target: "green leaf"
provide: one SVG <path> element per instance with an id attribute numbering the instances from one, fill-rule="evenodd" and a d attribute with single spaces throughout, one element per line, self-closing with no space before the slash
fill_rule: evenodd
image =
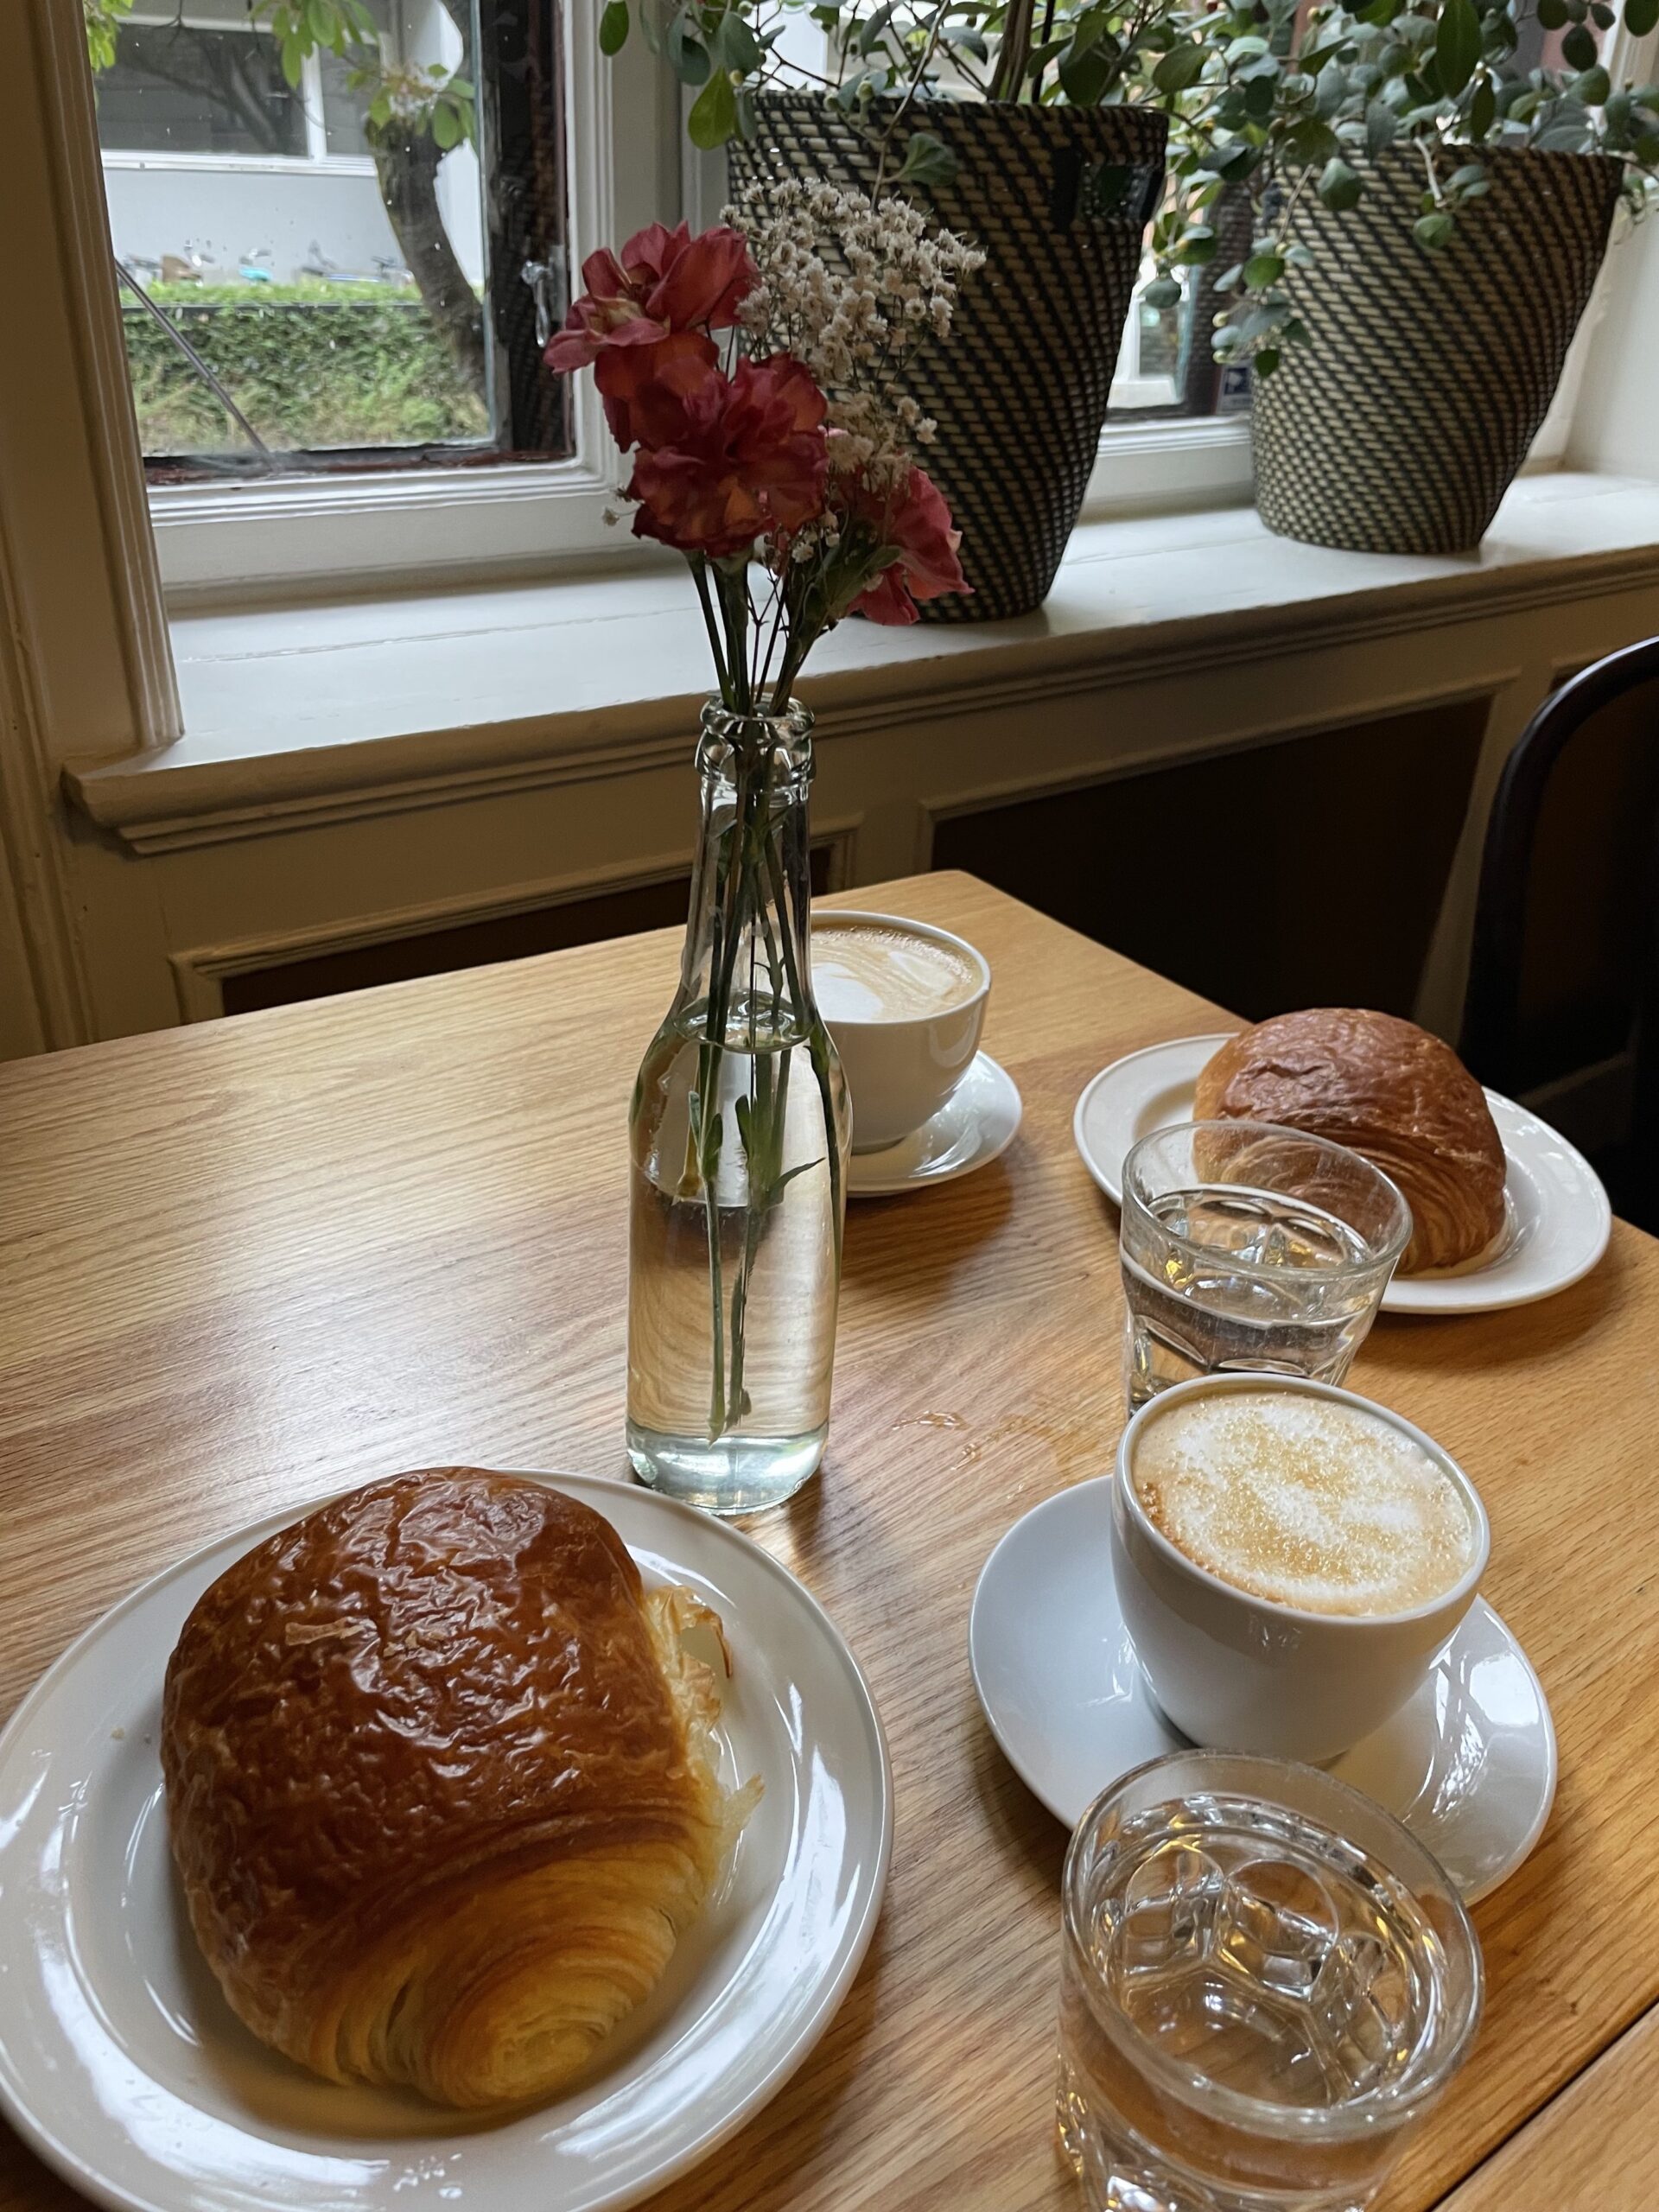
<path id="1" fill-rule="evenodd" d="M 282 41 L 280 59 L 283 74 L 290 89 L 298 90 L 302 78 L 304 52 L 299 39 L 291 33 Z"/>
<path id="2" fill-rule="evenodd" d="M 1398 128 L 1397 119 L 1392 111 L 1382 103 L 1374 100 L 1368 106 L 1364 118 L 1366 150 L 1374 160 L 1394 142 Z"/>
<path id="3" fill-rule="evenodd" d="M 1360 178 L 1349 164 L 1338 158 L 1334 158 L 1327 163 L 1318 185 L 1319 196 L 1324 205 L 1333 212 L 1344 212 L 1355 207 L 1362 197 L 1363 188 Z"/>
<path id="4" fill-rule="evenodd" d="M 1536 12 L 1538 22 L 1542 29 L 1552 32 L 1564 29 L 1570 20 L 1566 0 L 1538 0 Z"/>
<path id="5" fill-rule="evenodd" d="M 1329 124 L 1315 118 L 1307 118 L 1286 134 L 1283 151 L 1292 162 L 1305 167 L 1322 166 L 1338 155 L 1339 144 L 1338 137 Z"/>
<path id="6" fill-rule="evenodd" d="M 1180 284 L 1172 277 L 1166 276 L 1156 279 L 1146 288 L 1141 296 L 1143 303 L 1160 311 L 1178 306 L 1182 297 Z"/>
<path id="7" fill-rule="evenodd" d="M 1472 185 L 1487 181 L 1487 170 L 1481 163 L 1470 163 L 1459 167 L 1449 178 L 1449 188 L 1455 193 L 1463 194 Z"/>
<path id="8" fill-rule="evenodd" d="M 671 67 L 682 82 L 693 86 L 703 85 L 710 75 L 711 63 L 708 50 L 696 36 L 683 10 L 668 27 L 663 48 Z"/>
<path id="9" fill-rule="evenodd" d="M 1281 353 L 1277 346 L 1268 346 L 1261 349 L 1255 356 L 1252 365 L 1258 375 L 1263 378 L 1272 375 L 1280 365 Z"/>
<path id="10" fill-rule="evenodd" d="M 1193 226 L 1187 229 L 1176 245 L 1172 258 L 1180 265 L 1199 265 L 1213 261 L 1218 243 L 1214 230 L 1207 226 Z"/>
<path id="11" fill-rule="evenodd" d="M 1483 76 L 1476 86 L 1467 113 L 1467 130 L 1469 137 L 1475 142 L 1484 141 L 1491 130 L 1496 117 L 1497 98 L 1491 79 Z"/>
<path id="12" fill-rule="evenodd" d="M 1195 41 L 1183 41 L 1173 47 L 1161 57 L 1153 71 L 1153 81 L 1158 90 L 1166 94 L 1175 94 L 1185 90 L 1197 79 L 1202 70 L 1205 59 L 1205 49 Z"/>
<path id="13" fill-rule="evenodd" d="M 1638 161 L 1650 167 L 1659 167 L 1659 131 L 1649 131 L 1637 138 L 1633 150 Z"/>
<path id="14" fill-rule="evenodd" d="M 718 22 L 709 44 L 715 66 L 741 77 L 751 75 L 762 67 L 763 51 L 747 20 L 730 6 Z"/>
<path id="15" fill-rule="evenodd" d="M 1625 28 L 1634 38 L 1646 38 L 1659 24 L 1659 0 L 1626 0 L 1624 13 Z"/>
<path id="16" fill-rule="evenodd" d="M 1586 71 L 1595 67 L 1599 57 L 1599 47 L 1594 35 L 1584 23 L 1574 23 L 1566 33 L 1562 41 L 1563 59 L 1575 70 Z"/>
<path id="17" fill-rule="evenodd" d="M 1573 95 L 1588 107 L 1600 107 L 1611 92 L 1611 82 L 1607 70 L 1599 63 L 1580 75 L 1572 88 Z"/>
<path id="18" fill-rule="evenodd" d="M 1265 290 L 1276 283 L 1284 272 L 1285 262 L 1277 252 L 1253 254 L 1243 266 L 1243 281 L 1248 289 L 1254 290 Z"/>
<path id="19" fill-rule="evenodd" d="M 1455 227 L 1453 218 L 1446 213 L 1437 212 L 1420 217 L 1414 226 L 1414 237 L 1420 246 L 1426 251 L 1433 252 L 1442 250 L 1452 238 Z"/>
<path id="20" fill-rule="evenodd" d="M 957 175 L 960 162 L 955 152 L 933 133 L 920 130 L 911 132 L 906 142 L 904 162 L 898 174 L 898 181 L 930 188 L 949 183 Z"/>
<path id="21" fill-rule="evenodd" d="M 1482 35 L 1479 18 L 1471 0 L 1444 0 L 1435 41 L 1435 54 L 1443 94 L 1454 99 L 1468 83 L 1481 59 Z"/>
<path id="22" fill-rule="evenodd" d="M 431 118 L 431 130 L 435 143 L 440 149 L 447 151 L 459 144 L 464 134 L 459 117 L 454 106 L 447 101 L 440 100 L 433 108 Z"/>
<path id="23" fill-rule="evenodd" d="M 632 24 L 628 0 L 608 0 L 601 17 L 599 41 L 601 52 L 607 56 L 617 54 L 626 44 Z"/>
<path id="24" fill-rule="evenodd" d="M 1057 72 L 1059 86 L 1068 103 L 1081 108 L 1097 105 L 1111 77 L 1114 62 L 1113 52 L 1092 45 L 1081 50 L 1074 41 L 1065 48 L 1058 59 Z"/>
<path id="25" fill-rule="evenodd" d="M 735 89 L 728 72 L 713 71 L 692 106 L 686 124 L 691 143 L 703 151 L 710 151 L 727 143 L 738 127 Z"/>

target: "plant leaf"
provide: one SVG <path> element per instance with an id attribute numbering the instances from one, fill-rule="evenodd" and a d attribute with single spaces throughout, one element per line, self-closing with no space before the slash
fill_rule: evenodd
<path id="1" fill-rule="evenodd" d="M 1659 24 L 1659 0 L 1625 0 L 1624 22 L 1626 29 L 1636 38 L 1646 38 Z"/>
<path id="2" fill-rule="evenodd" d="M 1188 88 L 1200 74 L 1205 59 L 1204 48 L 1191 41 L 1181 41 L 1160 58 L 1153 71 L 1153 81 L 1158 90 L 1166 94 L 1178 93 Z"/>
<path id="3" fill-rule="evenodd" d="M 434 141 L 440 149 L 447 151 L 459 144 L 463 135 L 461 125 L 454 107 L 448 101 L 441 100 L 434 105 L 431 115 L 431 130 Z"/>
<path id="4" fill-rule="evenodd" d="M 729 74 L 722 70 L 711 71 L 687 118 L 687 131 L 692 143 L 702 150 L 711 151 L 728 142 L 738 127 L 735 91 Z"/>
<path id="5" fill-rule="evenodd" d="M 1349 164 L 1338 157 L 1330 160 L 1323 171 L 1317 189 L 1322 203 L 1332 212 L 1344 212 L 1356 206 L 1362 196 L 1363 188 L 1360 178 Z"/>
<path id="6" fill-rule="evenodd" d="M 613 55 L 625 46 L 629 32 L 631 21 L 628 0 L 607 0 L 601 18 L 599 41 L 601 52 L 607 56 Z"/>
<path id="7" fill-rule="evenodd" d="M 1470 138 L 1478 143 L 1484 140 L 1491 130 L 1496 117 L 1497 99 L 1491 79 L 1484 75 L 1477 86 L 1468 110 L 1467 128 Z"/>
<path id="8" fill-rule="evenodd" d="M 1472 0 L 1444 0 L 1435 39 L 1435 54 L 1442 93 L 1453 99 L 1465 89 L 1480 60 L 1483 45 L 1480 22 Z"/>
<path id="9" fill-rule="evenodd" d="M 949 183 L 957 173 L 960 163 L 955 152 L 933 133 L 920 130 L 911 132 L 906 141 L 904 162 L 898 174 L 898 181 L 928 188 Z"/>
<path id="10" fill-rule="evenodd" d="M 1280 349 L 1275 346 L 1262 347 L 1255 356 L 1252 365 L 1256 373 L 1264 378 L 1271 375 L 1279 367 L 1281 358 Z"/>
<path id="11" fill-rule="evenodd" d="M 1593 33 L 1582 22 L 1575 22 L 1567 29 L 1562 41 L 1562 56 L 1574 70 L 1586 71 L 1595 67 L 1599 56 L 1598 42 Z"/>
<path id="12" fill-rule="evenodd" d="M 761 67 L 764 56 L 759 42 L 747 19 L 731 6 L 720 19 L 709 42 L 714 65 L 740 76 L 750 76 Z"/>
<path id="13" fill-rule="evenodd" d="M 1450 241 L 1455 228 L 1453 218 L 1445 212 L 1437 212 L 1421 216 L 1414 226 L 1414 236 L 1420 246 L 1427 251 L 1439 251 Z"/>
<path id="14" fill-rule="evenodd" d="M 1285 264 L 1282 257 L 1275 252 L 1253 254 L 1243 266 L 1243 282 L 1249 290 L 1264 290 L 1277 282 L 1283 273 Z"/>

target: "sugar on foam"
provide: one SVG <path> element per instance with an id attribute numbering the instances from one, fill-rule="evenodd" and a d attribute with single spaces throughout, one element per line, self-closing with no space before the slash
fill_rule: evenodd
<path id="1" fill-rule="evenodd" d="M 1277 1603 L 1317 1612 L 1370 1616 L 1408 1611 L 1442 1596 L 1463 1579 L 1473 1555 L 1476 1532 L 1461 1492 L 1434 1456 L 1390 1421 L 1347 1403 L 1271 1389 L 1199 1394 L 1147 1419 L 1137 1440 L 1131 1479 L 1153 1525 L 1196 1564 L 1242 1590 Z"/>

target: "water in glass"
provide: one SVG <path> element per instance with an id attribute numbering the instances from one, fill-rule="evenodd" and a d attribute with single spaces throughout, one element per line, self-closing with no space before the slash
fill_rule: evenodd
<path id="1" fill-rule="evenodd" d="M 1239 1120 L 1177 1125 L 1151 1134 L 1133 1147 L 1124 1163 L 1120 1243 L 1125 1298 L 1125 1385 L 1132 1413 L 1162 1389 L 1205 1375 L 1233 1370 L 1268 1371 L 1340 1383 L 1368 1330 L 1410 1232 L 1410 1213 L 1395 1185 L 1368 1160 L 1347 1147 L 1289 1128 Z"/>
<path id="2" fill-rule="evenodd" d="M 1478 2009 L 1479 1973 L 1471 1930 L 1454 1897 L 1426 1896 L 1369 1850 L 1304 1812 L 1222 1789 L 1192 1788 L 1108 1822 L 1104 1844 L 1086 1815 L 1068 1866 L 1058 2105 L 1061 2140 L 1091 2205 L 1112 2212 L 1344 2212 L 1368 2203 L 1401 2147 L 1402 2136 L 1459 2060 Z M 1338 1792 L 1344 1788 L 1305 1769 L 1279 1768 Z"/>
<path id="3" fill-rule="evenodd" d="M 1338 1383 L 1345 1374 L 1375 1310 L 1375 1293 L 1364 1273 L 1365 1242 L 1344 1221 L 1305 1202 L 1226 1185 L 1165 1192 L 1124 1219 L 1121 1251 L 1128 1327 L 1125 1385 L 1131 1411 L 1165 1388 L 1199 1375 L 1239 1370 L 1274 1371 Z"/>

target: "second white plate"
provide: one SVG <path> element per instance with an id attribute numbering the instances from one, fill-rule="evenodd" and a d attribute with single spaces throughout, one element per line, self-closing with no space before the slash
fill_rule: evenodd
<path id="1" fill-rule="evenodd" d="M 1509 1230 L 1497 1254 L 1484 1265 L 1457 1272 L 1394 1278 L 1382 1299 L 1383 1312 L 1422 1314 L 1471 1313 L 1504 1309 L 1552 1296 L 1583 1278 L 1604 1255 L 1611 1233 L 1611 1209 L 1599 1178 L 1577 1149 L 1529 1110 L 1490 1090 L 1485 1093 L 1506 1154 Z M 1120 1058 L 1093 1078 L 1078 1100 L 1073 1123 L 1074 1140 L 1090 1176 L 1115 1203 L 1121 1205 L 1122 1163 L 1133 1144 L 1157 1129 L 1192 1120 L 1197 1076 L 1230 1032 L 1168 1040 Z"/>
<path id="2" fill-rule="evenodd" d="M 721 1616 L 734 1661 L 719 1726 L 722 1772 L 730 1782 L 760 1772 L 766 1786 L 722 1893 L 677 1947 L 661 1985 L 614 2035 L 592 2073 L 550 2105 L 486 2125 L 396 2093 L 323 2082 L 258 2044 L 230 2012 L 191 1937 L 169 1859 L 157 1745 L 163 1669 L 187 1614 L 203 1589 L 256 1541 L 296 1518 L 298 1508 L 224 1539 L 142 1586 L 92 1628 L 41 1680 L 0 1738 L 0 2104 L 46 2160 L 101 2204 L 152 2212 L 394 2212 L 416 2202 L 473 2212 L 615 2212 L 681 2175 L 775 2094 L 831 2019 L 870 1942 L 885 1885 L 892 1835 L 892 1780 L 879 1719 L 857 1664 L 817 1601 L 768 1553 L 718 1521 L 624 1483 L 562 1475 L 546 1478 L 610 1518 L 650 1581 L 684 1582 Z"/>

